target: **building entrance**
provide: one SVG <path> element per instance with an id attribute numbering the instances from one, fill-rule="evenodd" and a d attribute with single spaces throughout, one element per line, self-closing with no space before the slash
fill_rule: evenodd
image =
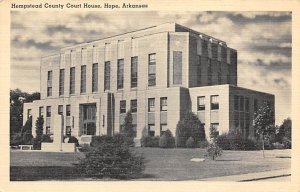
<path id="1" fill-rule="evenodd" d="M 82 135 L 95 135 L 96 131 L 96 104 L 83 104 L 79 106 L 81 107 L 80 108 L 81 130 Z"/>

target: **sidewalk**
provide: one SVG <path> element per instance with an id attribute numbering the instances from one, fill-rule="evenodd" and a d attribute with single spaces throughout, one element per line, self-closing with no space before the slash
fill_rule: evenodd
<path id="1" fill-rule="evenodd" d="M 272 181 L 273 179 L 277 181 L 286 181 L 290 180 L 291 174 L 291 170 L 289 169 L 279 169 L 281 170 L 276 170 L 261 172 L 252 173 L 237 175 L 233 175 L 220 177 L 216 177 L 203 179 L 200 180 L 207 181 L 233 181 L 237 182 L 256 181 L 261 181 L 265 180 L 268 181 L 268 180 Z"/>

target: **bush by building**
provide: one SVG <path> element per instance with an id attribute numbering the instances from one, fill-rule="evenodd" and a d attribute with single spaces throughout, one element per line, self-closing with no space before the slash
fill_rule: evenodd
<path id="1" fill-rule="evenodd" d="M 134 130 L 133 119 L 132 120 L 132 115 L 130 111 L 129 110 L 126 114 L 124 121 L 124 122 L 121 126 L 120 132 L 125 138 L 125 143 L 130 146 L 134 146 L 134 138 L 136 135 L 136 130 Z"/>
<path id="2" fill-rule="evenodd" d="M 189 137 L 189 138 L 186 142 L 186 147 L 189 148 L 195 148 L 196 146 L 195 139 L 194 141 L 193 137 Z"/>
<path id="3" fill-rule="evenodd" d="M 160 137 L 158 136 L 153 137 L 151 136 L 142 136 L 141 141 L 141 147 L 159 147 L 159 143 Z"/>
<path id="4" fill-rule="evenodd" d="M 129 146 L 121 142 L 125 142 L 124 136 L 120 135 L 115 136 L 98 136 L 93 138 L 91 145 L 85 153 L 85 158 L 80 161 L 76 166 L 81 173 L 86 176 L 90 177 L 105 178 L 105 177 L 121 179 L 127 179 L 139 177 L 142 173 L 145 167 L 144 164 L 144 158 L 140 155 L 135 154 L 131 151 Z"/>
<path id="5" fill-rule="evenodd" d="M 166 130 L 162 136 L 160 137 L 159 142 L 159 147 L 164 148 L 171 148 L 175 146 L 175 139 L 172 134 L 170 130 Z"/>
<path id="6" fill-rule="evenodd" d="M 178 122 L 176 129 L 176 139 L 175 137 L 177 147 L 186 147 L 186 143 L 189 138 L 192 137 L 194 140 L 196 144 L 197 144 L 202 141 L 204 141 L 206 140 L 204 127 L 198 118 L 194 113 L 190 112 L 188 112 L 183 119 Z"/>

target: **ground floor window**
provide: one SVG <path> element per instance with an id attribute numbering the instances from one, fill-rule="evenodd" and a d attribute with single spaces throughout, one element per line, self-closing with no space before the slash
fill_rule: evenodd
<path id="1" fill-rule="evenodd" d="M 46 128 L 46 135 L 51 135 L 51 128 L 52 127 L 48 126 Z"/>
<path id="2" fill-rule="evenodd" d="M 153 124 L 149 124 L 148 127 L 148 135 L 151 136 L 155 136 L 155 125 Z"/>
<path id="3" fill-rule="evenodd" d="M 211 127 L 215 128 L 217 135 L 219 135 L 219 123 L 211 123 Z"/>
<path id="4" fill-rule="evenodd" d="M 168 128 L 167 129 L 167 124 L 161 124 L 160 129 L 160 136 L 162 136 Z"/>
<path id="5" fill-rule="evenodd" d="M 67 136 L 71 136 L 71 126 L 66 126 L 66 134 Z"/>

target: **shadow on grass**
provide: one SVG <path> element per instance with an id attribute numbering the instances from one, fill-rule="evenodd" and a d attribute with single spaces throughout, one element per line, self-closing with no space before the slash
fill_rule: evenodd
<path id="1" fill-rule="evenodd" d="M 105 180 L 121 180 L 119 179 L 108 179 L 110 178 L 103 179 L 95 178 L 86 176 L 73 166 L 11 166 L 10 169 L 10 180 L 13 181 L 27 181 L 48 180 Z M 153 178 L 156 176 L 149 174 L 143 174 L 130 179 L 123 179 L 126 180 L 145 178 L 146 179 Z"/>

